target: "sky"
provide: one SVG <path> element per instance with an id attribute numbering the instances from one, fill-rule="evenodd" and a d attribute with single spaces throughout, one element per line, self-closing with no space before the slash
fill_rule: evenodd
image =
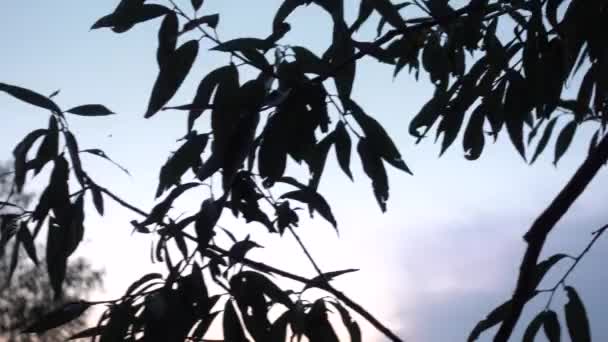
<path id="1" fill-rule="evenodd" d="M 388 167 L 390 188 L 388 212 L 382 215 L 372 195 L 371 184 L 353 157 L 354 184 L 339 171 L 335 157 L 331 153 L 320 188 L 339 222 L 339 237 L 325 221 L 303 218 L 298 231 L 324 271 L 358 267 L 360 271 L 336 279 L 334 284 L 410 342 L 463 341 L 476 322 L 511 295 L 524 247 L 522 235 L 563 186 L 586 155 L 591 128 L 580 129 L 571 148 L 556 168 L 552 164 L 552 147 L 532 167 L 525 164 L 503 134 L 496 144 L 488 144 L 479 161 L 466 161 L 459 140 L 439 159 L 439 146 L 428 140 L 416 145 L 407 132 L 408 122 L 433 93 L 427 75 L 421 71 L 419 82 L 405 72 L 392 79 L 392 68 L 363 59 L 359 64 L 353 96 L 364 109 L 380 121 L 394 139 L 414 177 Z M 186 116 L 180 112 L 161 112 L 151 119 L 142 119 L 157 71 L 155 55 L 158 20 L 137 26 L 121 36 L 107 30 L 88 31 L 92 23 L 115 8 L 116 1 L 107 0 L 84 3 L 64 0 L 50 2 L 8 1 L 0 2 L 0 82 L 23 86 L 47 95 L 60 88 L 56 101 L 63 108 L 89 103 L 102 103 L 118 114 L 110 118 L 69 117 L 70 128 L 77 134 L 81 149 L 100 148 L 131 172 L 131 178 L 110 164 L 92 157 L 82 157 L 85 167 L 97 182 L 112 189 L 126 200 L 147 211 L 153 206 L 159 168 L 178 145 L 175 141 L 186 132 Z M 106 269 L 105 291 L 95 294 L 98 299 L 117 298 L 139 275 L 165 267 L 149 263 L 150 236 L 131 234 L 130 221 L 139 217 L 107 200 L 106 217 L 100 217 L 88 207 L 85 240 L 75 253 Z M 543 253 L 545 257 L 561 251 L 577 255 L 591 238 L 590 233 L 606 223 L 605 207 L 608 177 L 603 169 L 552 233 Z M 230 0 L 206 0 L 202 12 L 221 14 L 218 32 L 223 41 L 242 36 L 267 37 L 279 0 L 240 1 Z M 608 255 L 605 241 L 600 240 L 572 275 L 569 282 L 577 287 L 589 310 L 594 340 L 608 340 L 608 328 L 603 323 L 608 302 L 601 289 L 608 277 L 603 261 Z M 311 277 L 315 273 L 291 237 L 268 236 L 263 227 L 222 220 L 240 239 L 249 233 L 266 248 L 253 250 L 249 257 Z M 47 113 L 0 94 L 0 114 L 3 120 L 0 138 L 0 159 L 9 159 L 13 147 L 28 131 L 47 126 Z M 297 11 L 289 20 L 293 28 L 284 42 L 302 45 L 321 53 L 330 41 L 330 18 L 312 5 Z M 209 70 L 229 62 L 225 54 L 208 51 L 214 44 L 204 41 L 196 65 L 171 104 L 189 103 L 199 81 Z M 180 203 L 180 209 L 195 211 L 204 195 L 204 190 Z M 526 323 L 548 300 L 542 296 L 532 302 L 521 321 Z M 380 334 L 361 320 L 365 341 L 385 341 Z M 547 288 L 565 271 L 566 261 L 553 269 L 546 279 Z M 346 1 L 346 15 L 351 21 L 356 14 L 355 2 Z M 561 313 L 565 295 L 559 291 L 552 307 Z M 26 189 L 39 192 L 45 174 Z M 362 39 L 372 39 L 372 29 L 363 30 Z M 176 1 L 189 12 L 189 0 Z M 516 336 L 521 335 L 524 324 L 520 323 Z M 481 340 L 491 340 L 488 333 Z"/>

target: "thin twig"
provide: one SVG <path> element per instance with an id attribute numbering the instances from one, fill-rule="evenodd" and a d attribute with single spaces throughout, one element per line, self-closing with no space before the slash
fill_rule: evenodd
<path id="1" fill-rule="evenodd" d="M 591 234 L 594 236 L 583 250 L 578 256 L 573 258 L 574 262 L 560 279 L 552 288 L 543 292 L 550 292 L 550 295 L 545 307 L 545 311 L 548 309 L 552 301 L 554 295 L 556 291 L 560 285 L 565 285 L 565 281 L 578 264 L 589 251 L 602 234 L 608 229 L 608 225 L 606 225 Z"/>

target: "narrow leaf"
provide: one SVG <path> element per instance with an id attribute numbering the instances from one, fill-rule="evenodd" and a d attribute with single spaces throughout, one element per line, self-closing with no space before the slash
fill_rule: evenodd
<path id="1" fill-rule="evenodd" d="M 144 117 L 149 118 L 160 110 L 175 94 L 187 76 L 192 66 L 197 55 L 199 46 L 197 40 L 192 40 L 185 43 L 176 50 L 172 55 L 169 61 L 161 69 L 153 87 L 147 111 Z"/>
<path id="2" fill-rule="evenodd" d="M 543 324 L 545 317 L 545 313 L 541 312 L 532 320 L 526 329 L 523 337 L 522 342 L 534 342 L 535 339 Z"/>
<path id="3" fill-rule="evenodd" d="M 586 310 L 581 299 L 575 289 L 570 286 L 566 286 L 565 289 L 567 291 L 568 301 L 565 305 L 565 314 L 567 326 L 572 342 L 591 342 L 591 335 L 589 322 Z"/>
<path id="4" fill-rule="evenodd" d="M 0 91 L 3 91 L 16 98 L 32 105 L 47 109 L 57 114 L 61 114 L 61 109 L 51 100 L 45 96 L 35 92 L 28 89 L 3 83 L 0 83 Z"/>
<path id="5" fill-rule="evenodd" d="M 195 11 L 198 11 L 200 9 L 204 2 L 204 0 L 191 0 L 192 7 L 193 7 Z"/>
<path id="6" fill-rule="evenodd" d="M 572 141 L 576 131 L 577 125 L 576 121 L 572 121 L 564 127 L 560 133 L 557 138 L 555 150 L 555 156 L 553 164 L 556 165 L 561 158 L 565 153 L 569 147 Z"/>
<path id="7" fill-rule="evenodd" d="M 561 341 L 561 333 L 560 326 L 557 314 L 554 311 L 550 310 L 544 313 L 543 328 L 546 335 L 550 342 L 557 342 Z"/>
<path id="8" fill-rule="evenodd" d="M 557 117 L 555 117 L 548 123 L 540 140 L 537 145 L 536 150 L 533 157 L 530 162 L 530 164 L 533 164 L 544 150 L 546 147 L 551 136 L 553 130 L 557 121 Z"/>
<path id="9" fill-rule="evenodd" d="M 208 15 L 197 18 L 190 21 L 185 24 L 183 28 L 181 33 L 184 33 L 194 29 L 201 25 L 205 24 L 206 25 L 214 29 L 216 28 L 219 22 L 219 14 L 211 14 L 213 15 Z"/>
<path id="10" fill-rule="evenodd" d="M 341 121 L 336 125 L 335 134 L 335 146 L 336 156 L 340 167 L 347 176 L 353 181 L 353 177 L 350 169 L 350 165 L 351 151 L 352 145 L 350 137 L 345 127 L 344 123 Z"/>
<path id="11" fill-rule="evenodd" d="M 21 222 L 20 228 L 18 232 L 18 238 L 23 245 L 30 259 L 38 266 L 39 261 L 37 256 L 36 249 L 34 243 L 33 238 L 25 222 Z"/>
<path id="12" fill-rule="evenodd" d="M 225 305 L 223 321 L 223 326 L 224 342 L 248 342 L 248 339 L 247 339 L 239 318 L 233 305 L 231 300 L 228 300 Z"/>
<path id="13" fill-rule="evenodd" d="M 83 105 L 72 108 L 66 111 L 67 112 L 73 114 L 84 116 L 105 116 L 115 114 L 110 110 L 106 107 L 100 104 L 89 104 L 87 105 Z"/>

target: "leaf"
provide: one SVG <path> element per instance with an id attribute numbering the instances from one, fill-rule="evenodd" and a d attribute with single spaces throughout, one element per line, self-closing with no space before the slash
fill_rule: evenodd
<path id="1" fill-rule="evenodd" d="M 357 105 L 354 101 L 349 100 L 345 106 L 350 109 L 351 113 L 365 134 L 367 141 L 369 141 L 370 147 L 381 157 L 390 164 L 395 167 L 412 175 L 412 173 L 403 160 L 400 153 L 392 140 L 382 126 L 373 118 L 365 113 L 362 108 Z"/>
<path id="2" fill-rule="evenodd" d="M 284 0 L 281 5 L 277 11 L 273 20 L 273 30 L 275 31 L 284 23 L 286 19 L 296 8 L 300 6 L 311 2 L 311 0 Z"/>
<path id="3" fill-rule="evenodd" d="M 399 9 L 388 0 L 361 0 L 371 2 L 376 10 L 380 13 L 381 17 L 387 21 L 390 24 L 397 29 L 403 29 L 407 27 L 405 22 L 399 13 Z"/>
<path id="4" fill-rule="evenodd" d="M 305 290 L 311 287 L 318 287 L 323 288 L 328 282 L 341 275 L 345 274 L 359 271 L 359 269 L 348 269 L 344 270 L 334 271 L 329 272 L 325 272 L 312 278 L 305 286 L 304 289 Z"/>
<path id="5" fill-rule="evenodd" d="M 263 248 L 260 245 L 252 241 L 247 237 L 246 239 L 233 244 L 229 251 L 230 265 L 234 265 L 237 262 L 243 259 L 250 250 L 254 248 Z"/>
<path id="6" fill-rule="evenodd" d="M 37 139 L 49 132 L 45 129 L 37 129 L 27 134 L 21 142 L 15 147 L 13 151 L 14 163 L 14 183 L 15 183 L 17 192 L 21 193 L 25 181 L 27 169 L 26 164 L 27 153 Z"/>
<path id="7" fill-rule="evenodd" d="M 96 186 L 91 186 L 91 188 L 90 188 L 93 201 L 95 207 L 99 215 L 102 216 L 104 215 L 104 208 L 103 195 L 101 190 Z"/>
<path id="8" fill-rule="evenodd" d="M 538 144 L 537 145 L 536 150 L 533 157 L 530 162 L 530 164 L 533 164 L 541 153 L 543 152 L 547 145 L 558 118 L 556 117 L 555 117 L 548 123 Z"/>
<path id="9" fill-rule="evenodd" d="M 389 195 L 389 188 L 387 174 L 381 159 L 372 148 L 367 138 L 360 138 L 357 149 L 361 159 L 364 171 L 372 181 L 372 189 L 373 187 L 375 197 L 382 211 L 386 212 L 386 205 Z"/>
<path id="10" fill-rule="evenodd" d="M 359 8 L 358 15 L 355 21 L 351 26 L 349 30 L 351 31 L 349 32 L 356 32 L 361 26 L 370 16 L 372 13 L 374 9 L 374 7 L 372 3 L 374 1 L 365 0 L 361 0 Z"/>
<path id="11" fill-rule="evenodd" d="M 194 29 L 201 25 L 205 24 L 210 27 L 214 29 L 216 28 L 219 22 L 219 14 L 214 14 L 210 15 L 202 16 L 201 17 L 191 20 L 185 24 L 182 30 L 182 34 L 189 31 Z"/>
<path id="12" fill-rule="evenodd" d="M 198 162 L 200 161 L 200 156 L 203 152 L 207 144 L 208 138 L 208 134 L 200 134 L 189 137 L 187 140 L 169 159 L 161 168 L 159 176 L 159 183 L 155 197 L 159 197 L 164 191 L 181 182 L 181 178 L 185 172 Z"/>
<path id="13" fill-rule="evenodd" d="M 125 296 L 134 295 L 132 294 L 137 294 L 136 290 L 145 284 L 154 280 L 161 279 L 163 278 L 161 274 L 157 273 L 150 273 L 143 276 L 139 279 L 130 285 L 125 293 Z"/>
<path id="14" fill-rule="evenodd" d="M 263 39 L 255 38 L 237 38 L 219 44 L 210 50 L 226 52 L 233 52 L 253 49 L 254 50 L 261 50 L 265 51 L 271 48 L 273 44 Z"/>
<path id="15" fill-rule="evenodd" d="M 6 278 L 5 286 L 2 287 L 3 289 L 7 287 L 11 284 L 10 283 L 18 264 L 20 248 L 20 239 L 16 239 L 13 245 L 13 248 L 10 263 L 9 265 L 8 274 Z"/>
<path id="16" fill-rule="evenodd" d="M 236 312 L 231 300 L 228 300 L 225 305 L 223 321 L 223 333 L 225 342 L 248 342 L 249 340 L 247 339 L 239 318 Z"/>
<path id="17" fill-rule="evenodd" d="M 86 182 L 86 177 L 83 170 L 79 155 L 79 150 L 76 139 L 73 134 L 69 131 L 64 131 L 65 142 L 72 162 L 72 166 L 75 174 L 80 184 L 84 186 Z"/>
<path id="18" fill-rule="evenodd" d="M 557 138 L 555 150 L 555 155 L 553 164 L 556 165 L 561 158 L 565 153 L 572 141 L 576 131 L 577 125 L 576 121 L 571 121 L 564 127 L 560 133 Z"/>
<path id="19" fill-rule="evenodd" d="M 309 184 L 310 188 L 316 190 L 318 187 L 325 165 L 328 153 L 332 145 L 335 141 L 335 133 L 332 132 L 324 137 L 315 147 L 313 151 L 313 154 L 309 163 L 309 172 L 311 176 Z"/>
<path id="20" fill-rule="evenodd" d="M 522 342 L 534 342 L 536 336 L 540 329 L 543 325 L 543 322 L 545 317 L 545 313 L 541 312 L 532 320 L 526 329 L 523 337 Z"/>
<path id="21" fill-rule="evenodd" d="M 540 283 L 547 272 L 558 262 L 568 256 L 564 254 L 556 254 L 543 261 L 537 264 L 535 274 L 534 288 L 536 288 Z"/>
<path id="22" fill-rule="evenodd" d="M 515 148 L 525 161 L 525 148 L 523 136 L 524 126 L 524 120 L 530 111 L 532 107 L 528 104 L 526 83 L 522 76 L 517 72 L 512 71 L 509 74 L 510 81 L 508 86 L 505 101 L 505 110 L 506 114 L 505 118 L 505 122 L 510 139 Z"/>
<path id="23" fill-rule="evenodd" d="M 37 255 L 36 250 L 34 243 L 33 238 L 25 222 L 21 222 L 20 228 L 17 234 L 18 239 L 24 247 L 29 258 L 38 266 L 39 262 Z"/>
<path id="24" fill-rule="evenodd" d="M 340 342 L 328 319 L 327 314 L 327 309 L 324 303 L 323 299 L 318 299 L 313 305 L 307 315 L 306 334 L 309 340 L 309 341 Z"/>
<path id="25" fill-rule="evenodd" d="M 291 199 L 296 200 L 309 205 L 313 209 L 319 213 L 322 217 L 332 224 L 332 225 L 337 231 L 337 223 L 334 217 L 330 207 L 326 200 L 318 193 L 314 191 L 308 190 L 296 190 L 284 194 L 279 198 L 284 199 Z"/>
<path id="26" fill-rule="evenodd" d="M 561 339 L 561 334 L 559 321 L 556 312 L 549 310 L 544 313 L 543 328 L 546 335 L 550 342 L 559 342 Z"/>
<path id="27" fill-rule="evenodd" d="M 192 40 L 185 43 L 174 52 L 167 63 L 161 67 L 160 71 L 153 87 L 147 111 L 144 117 L 149 118 L 161 109 L 175 94 L 188 74 L 193 64 L 198 52 L 198 41 Z"/>
<path id="28" fill-rule="evenodd" d="M 205 109 L 209 108 L 210 99 L 214 91 L 221 81 L 230 76 L 234 67 L 231 65 L 227 65 L 216 69 L 207 74 L 201 81 L 199 85 L 195 96 L 192 102 L 192 108 L 189 113 L 188 120 L 188 131 L 191 131 L 194 123 L 197 118 L 199 118 Z"/>
<path id="29" fill-rule="evenodd" d="M 204 0 L 191 0 L 192 7 L 193 7 L 195 11 L 198 11 L 200 9 L 204 2 Z"/>
<path id="30" fill-rule="evenodd" d="M 127 10 L 120 10 L 118 9 L 114 12 L 99 19 L 92 25 L 91 30 L 107 27 L 112 28 L 113 31 L 117 33 L 123 33 L 127 31 L 135 25 L 167 14 L 173 12 L 166 7 L 158 4 L 138 4 Z"/>
<path id="31" fill-rule="evenodd" d="M 80 153 L 88 153 L 102 158 L 105 159 L 113 164 L 124 172 L 128 175 L 130 175 L 129 171 L 125 168 L 120 165 L 107 156 L 107 155 L 103 150 L 99 149 L 84 149 L 86 150 L 81 150 Z"/>
<path id="32" fill-rule="evenodd" d="M 377 28 L 377 37 L 381 36 L 382 32 L 383 29 L 387 22 L 386 18 L 383 15 L 379 21 Z M 412 3 L 408 1 L 402 3 L 393 5 L 396 9 L 396 10 L 400 10 L 410 5 L 412 5 Z"/>
<path id="33" fill-rule="evenodd" d="M 591 335 L 589 322 L 586 310 L 582 301 L 575 289 L 570 286 L 564 286 L 568 297 L 568 301 L 564 307 L 567 326 L 572 342 L 591 342 Z"/>
<path id="34" fill-rule="evenodd" d="M 161 71 L 170 60 L 176 49 L 178 34 L 178 20 L 176 12 L 171 12 L 164 17 L 158 32 L 158 40 L 159 44 L 157 52 L 157 61 Z"/>
<path id="35" fill-rule="evenodd" d="M 49 122 L 49 127 L 46 135 L 39 147 L 36 155 L 35 160 L 37 165 L 34 169 L 37 175 L 47 163 L 52 160 L 58 155 L 59 147 L 59 133 L 58 124 L 56 119 L 54 115 L 51 115 Z"/>
<path id="36" fill-rule="evenodd" d="M 349 333 L 351 342 L 362 342 L 361 331 L 356 321 L 354 321 L 348 311 L 344 306 L 337 302 L 330 302 L 335 306 L 339 313 L 342 319 L 343 323 L 347 329 Z"/>
<path id="37" fill-rule="evenodd" d="M 299 46 L 292 46 L 291 49 L 295 55 L 296 62 L 300 69 L 304 73 L 313 73 L 321 75 L 328 72 L 329 67 L 326 62 L 309 50 L 303 47 Z"/>
<path id="38" fill-rule="evenodd" d="M 345 174 L 353 181 L 353 177 L 350 168 L 351 146 L 352 146 L 350 137 L 345 127 L 344 122 L 339 121 L 334 131 L 335 143 L 335 147 L 336 155 L 339 165 Z"/>
<path id="39" fill-rule="evenodd" d="M 30 104 L 36 106 L 49 110 L 59 115 L 62 113 L 61 109 L 51 100 L 45 96 L 35 92 L 28 89 L 3 83 L 0 83 L 0 91 L 3 91 L 12 96 L 20 100 Z"/>
<path id="40" fill-rule="evenodd" d="M 477 340 L 482 332 L 483 332 L 502 322 L 507 316 L 510 312 L 511 308 L 511 301 L 509 300 L 496 308 L 492 311 L 482 320 L 476 325 L 468 337 L 467 341 L 470 342 Z"/>
<path id="41" fill-rule="evenodd" d="M 332 45 L 330 48 L 331 64 L 330 62 L 331 67 L 334 72 L 333 76 L 335 85 L 339 96 L 341 100 L 349 99 L 351 94 L 356 73 L 356 62 L 358 61 L 351 59 L 355 52 L 354 45 L 350 37 L 335 26 L 334 29 Z"/>
<path id="42" fill-rule="evenodd" d="M 100 104 L 89 104 L 87 105 L 83 105 L 72 108 L 66 111 L 68 113 L 84 116 L 104 116 L 116 114 L 110 110 L 106 107 Z"/>
<path id="43" fill-rule="evenodd" d="M 50 219 L 47 236 L 46 255 L 47 270 L 53 291 L 56 298 L 61 298 L 62 294 L 62 285 L 65 278 L 68 255 L 68 247 L 66 243 L 67 237 L 67 229 L 56 224 L 53 219 Z"/>
<path id="44" fill-rule="evenodd" d="M 465 157 L 469 160 L 475 160 L 479 158 L 484 148 L 485 140 L 483 129 L 485 118 L 485 114 L 482 106 L 478 106 L 472 113 L 465 131 L 463 139 L 463 146 L 465 153 Z"/>
<path id="45" fill-rule="evenodd" d="M 92 305 L 91 304 L 83 301 L 79 301 L 66 304 L 60 308 L 49 313 L 36 322 L 26 328 L 23 332 L 26 333 L 34 333 L 41 334 L 53 328 L 60 326 L 77 318 Z"/>

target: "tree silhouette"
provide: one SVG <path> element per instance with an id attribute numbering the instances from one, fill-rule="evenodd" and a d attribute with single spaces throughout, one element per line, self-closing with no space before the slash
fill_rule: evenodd
<path id="1" fill-rule="evenodd" d="M 15 240 L 10 243 L 0 245 L 1 249 L 10 254 L 10 258 L 3 255 L 0 260 L 0 340 L 10 342 L 45 341 L 64 341 L 72 335 L 88 325 L 85 315 L 55 329 L 49 330 L 39 337 L 29 334 L 21 334 L 21 330 L 41 319 L 51 310 L 61 307 L 70 298 L 86 297 L 88 293 L 100 287 L 102 283 L 102 272 L 93 269 L 89 263 L 83 258 L 78 258 L 69 265 L 66 272 L 65 283 L 66 299 L 62 301 L 54 301 L 53 294 L 46 272 L 45 260 L 37 260 L 38 253 L 31 250 L 32 246 L 22 247 Z M 0 198 L 10 195 L 11 175 L 8 164 L 0 165 Z M 3 239 L 12 223 L 5 221 L 13 218 L 10 208 L 5 208 L 0 211 L 2 227 Z M 31 194 L 22 193 L 10 196 L 13 203 L 21 207 L 26 208 L 30 202 Z M 23 252 L 24 248 L 37 264 L 24 260 L 28 257 Z M 12 269 L 13 259 L 17 265 Z"/>
<path id="2" fill-rule="evenodd" d="M 605 133 L 608 92 L 608 45 L 601 32 L 608 19 L 607 1 L 559 0 L 470 0 L 455 7 L 446 0 L 406 1 L 398 4 L 387 0 L 360 0 L 358 15 L 352 23 L 345 20 L 343 0 L 283 0 L 276 11 L 267 36 L 219 40 L 221 14 L 207 13 L 202 0 L 185 4 L 170 0 L 157 5 L 140 0 L 121 0 L 116 8 L 93 24 L 92 29 L 109 29 L 118 34 L 160 17 L 156 58 L 159 70 L 143 118 L 153 119 L 161 110 L 187 111 L 187 132 L 177 149 L 159 171 L 158 202 L 148 213 L 125 201 L 89 176 L 79 157 L 84 152 L 110 160 L 101 149 L 80 150 L 75 134 L 68 129 L 69 115 L 106 116 L 114 113 L 101 104 L 88 104 L 64 110 L 51 98 L 18 86 L 0 83 L 0 91 L 51 112 L 48 128 L 32 131 L 14 148 L 15 190 L 21 192 L 31 170 L 36 174 L 47 163 L 54 165 L 50 179 L 33 212 L 20 212 L 18 241 L 28 244 L 26 235 L 36 237 L 43 222 L 48 222 L 47 271 L 56 296 L 61 297 L 68 259 L 82 240 L 85 194 L 89 193 L 98 212 L 105 215 L 104 200 L 112 200 L 144 217 L 131 222 L 136 232 L 156 235 L 155 258 L 167 264 L 168 277 L 149 273 L 132 285 L 121 299 L 104 302 L 109 307 L 97 326 L 83 332 L 78 336 L 100 336 L 101 340 L 138 340 L 155 341 L 202 340 L 212 320 L 221 315 L 225 341 L 285 341 L 287 333 L 314 341 L 338 341 L 327 314 L 330 310 L 340 315 L 352 341 L 361 341 L 360 329 L 349 313 L 354 310 L 394 342 L 401 339 L 366 310 L 330 284 L 332 279 L 349 270 L 323 273 L 297 235 L 299 204 L 337 227 L 337 220 L 318 188 L 330 149 L 335 149 L 339 167 L 352 179 L 350 166 L 355 149 L 381 211 L 386 211 L 390 188 L 385 164 L 412 173 L 384 128 L 351 95 L 359 58 L 370 57 L 393 68 L 395 78 L 406 68 L 418 78 L 422 70 L 436 88 L 434 94 L 411 120 L 408 133 L 420 141 L 434 131 L 443 153 L 461 136 L 466 159 L 475 160 L 481 156 L 488 136 L 492 141 L 505 134 L 523 160 L 534 164 L 558 128 L 553 163 L 560 161 L 583 123 L 595 126 L 587 158 L 554 200 L 537 218 L 524 238 L 527 245 L 513 297 L 495 309 L 472 330 L 469 340 L 475 340 L 487 329 L 499 325 L 494 341 L 508 341 L 527 301 L 543 293 L 549 294 L 549 305 L 530 324 L 525 339 L 533 339 L 542 326 L 549 340 L 559 341 L 560 323 L 550 301 L 570 272 L 553 289 L 537 289 L 541 279 L 558 261 L 571 258 L 573 269 L 605 229 L 598 230 L 589 245 L 577 258 L 558 254 L 540 262 L 539 256 L 551 231 L 608 159 L 608 138 Z M 230 214 L 263 224 L 270 233 L 294 235 L 319 275 L 310 279 L 247 258 L 247 251 L 260 246 L 248 238 L 223 248 L 214 240 L 218 218 Z M 306 5 L 330 14 L 332 42 L 320 57 L 303 46 L 284 45 L 282 40 L 291 30 L 290 15 Z M 202 53 L 200 44 L 211 44 L 211 53 L 225 54 L 227 63 L 204 76 L 190 104 L 169 103 Z M 562 286 L 570 301 L 564 307 L 568 332 L 575 341 L 588 341 L 590 334 L 585 309 L 574 287 Z M 78 301 L 58 310 L 25 330 L 39 333 L 77 317 L 95 303 Z M 183 194 L 204 185 L 210 192 L 197 213 L 176 219 L 171 204 Z M 267 275 L 277 275 L 304 283 L 303 291 L 282 290 Z M 332 298 L 322 297 L 312 303 L 302 300 L 302 293 L 313 286 L 329 293 Z M 377 26 L 377 38 L 369 42 L 358 36 L 359 28 L 370 24 Z M 563 87 L 580 75 L 575 98 L 567 98 Z M 206 285 L 212 282 L 225 291 L 212 296 Z M 210 122 L 211 132 L 199 133 L 202 121 Z M 40 138 L 37 154 L 31 159 L 27 153 Z M 296 179 L 294 167 L 307 172 L 307 177 Z M 268 313 L 277 306 L 282 313 L 276 318 Z M 371 24 L 373 12 L 381 19 Z M 253 77 L 243 69 L 257 70 Z"/>

